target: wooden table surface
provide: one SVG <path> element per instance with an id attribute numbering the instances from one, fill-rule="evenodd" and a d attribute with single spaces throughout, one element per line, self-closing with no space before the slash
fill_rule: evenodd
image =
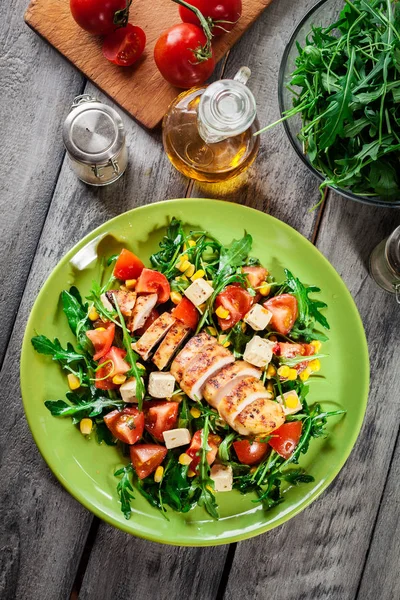
<path id="1" fill-rule="evenodd" d="M 111 186 L 97 190 L 80 183 L 68 167 L 60 131 L 73 96 L 86 92 L 102 96 L 69 64 L 23 24 L 26 0 L 0 3 L 0 109 L 1 219 L 2 255 L 0 263 L 1 297 L 0 358 L 1 362 L 0 597 L 6 600 L 105 599 L 181 600 L 186 598 L 241 600 L 398 600 L 400 596 L 399 559 L 400 552 L 399 491 L 400 464 L 399 419 L 399 309 L 392 296 L 379 289 L 367 274 L 369 252 L 400 222 L 399 212 L 350 202 L 331 192 L 318 211 L 308 212 L 319 198 L 318 185 L 294 154 L 281 125 L 264 135 L 258 160 L 244 178 L 225 185 L 199 185 L 175 172 L 163 152 L 159 131 L 148 133 L 123 113 L 131 162 L 125 176 Z M 25 324 L 38 291 L 58 260 L 89 231 L 117 214 L 140 205 L 182 196 L 223 198 L 267 212 L 293 226 L 316 245 L 340 273 L 352 293 L 364 323 L 370 348 L 371 374 L 370 398 L 362 431 L 350 458 L 336 480 L 315 503 L 283 526 L 251 540 L 215 548 L 175 548 L 139 540 L 101 522 L 79 504 L 58 483 L 39 454 L 25 420 L 19 389 L 19 356 Z M 218 68 L 218 76 L 232 77 L 242 64 L 252 69 L 251 87 L 257 98 L 262 125 L 278 118 L 277 77 L 280 58 L 294 26 L 315 0 L 275 0 Z"/>

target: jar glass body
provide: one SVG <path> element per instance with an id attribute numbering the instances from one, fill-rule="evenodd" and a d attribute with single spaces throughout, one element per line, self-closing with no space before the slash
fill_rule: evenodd
<path id="1" fill-rule="evenodd" d="M 400 247 L 400 226 L 388 238 L 379 243 L 371 253 L 369 263 L 369 269 L 372 277 L 379 286 L 389 292 L 399 295 L 400 285 L 399 251 Z"/>

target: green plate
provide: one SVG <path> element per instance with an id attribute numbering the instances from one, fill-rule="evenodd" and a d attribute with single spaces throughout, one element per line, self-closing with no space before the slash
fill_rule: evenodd
<path id="1" fill-rule="evenodd" d="M 22 395 L 27 419 L 37 446 L 50 468 L 65 488 L 81 503 L 98 517 L 127 532 L 143 538 L 168 544 L 202 546 L 223 544 L 249 538 L 282 524 L 298 513 L 318 497 L 340 471 L 349 455 L 358 435 L 366 407 L 369 377 L 368 351 L 363 327 L 356 307 L 344 283 L 330 264 L 314 246 L 289 226 L 270 216 L 240 205 L 206 199 L 183 199 L 153 204 L 132 210 L 107 222 L 87 236 L 61 260 L 44 285 L 35 303 L 27 325 L 22 349 L 21 372 Z M 59 304 L 59 293 L 73 284 L 79 288 L 83 296 L 89 292 L 91 282 L 99 275 L 99 263 L 95 260 L 85 267 L 96 254 L 107 257 L 127 246 L 145 260 L 155 251 L 169 221 L 173 215 L 192 228 L 207 230 L 226 244 L 242 236 L 245 228 L 254 238 L 253 252 L 279 281 L 285 266 L 303 281 L 321 287 L 322 293 L 318 296 L 329 304 L 326 312 L 331 328 L 328 341 L 322 348 L 329 356 L 322 361 L 321 376 L 311 381 L 309 399 L 311 403 L 318 401 L 328 409 L 344 407 L 348 414 L 329 420 L 327 439 L 312 440 L 309 452 L 301 458 L 301 463 L 314 478 L 316 482 L 287 489 L 283 503 L 266 514 L 251 495 L 242 496 L 238 491 L 216 494 L 221 516 L 219 521 L 213 521 L 201 507 L 183 515 L 168 510 L 169 522 L 137 492 L 130 521 L 124 519 L 117 500 L 115 470 L 123 461 L 116 448 L 97 444 L 95 440 L 88 440 L 71 424 L 71 420 L 52 417 L 44 405 L 44 400 L 64 398 L 67 388 L 65 376 L 52 360 L 34 352 L 29 339 L 37 332 L 65 341 L 74 341 Z"/>

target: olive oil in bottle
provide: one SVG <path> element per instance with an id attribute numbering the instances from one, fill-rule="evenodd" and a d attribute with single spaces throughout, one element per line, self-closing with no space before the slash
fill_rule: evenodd
<path id="1" fill-rule="evenodd" d="M 165 151 L 175 168 L 190 178 L 205 182 L 222 182 L 237 176 L 249 167 L 255 159 L 259 148 L 259 138 L 252 135 L 260 128 L 256 116 L 256 104 L 253 94 L 245 85 L 250 75 L 250 70 L 243 66 L 233 80 L 220 80 L 208 86 L 194 88 L 179 95 L 171 105 L 163 121 L 163 140 Z"/>

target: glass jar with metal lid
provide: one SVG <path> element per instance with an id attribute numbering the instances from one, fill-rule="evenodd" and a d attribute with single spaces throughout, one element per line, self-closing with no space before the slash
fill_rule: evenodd
<path id="1" fill-rule="evenodd" d="M 378 285 L 387 291 L 396 294 L 396 300 L 400 305 L 400 226 L 398 226 L 389 237 L 378 244 L 371 254 L 370 259 L 370 271 L 371 275 Z"/>
<path id="2" fill-rule="evenodd" d="M 121 177 L 127 166 L 127 150 L 125 140 L 125 130 L 120 116 L 112 107 L 105 105 L 95 98 L 89 95 L 83 95 L 75 98 L 71 110 L 64 123 L 63 132 L 63 140 L 70 160 L 70 164 L 77 177 L 87 184 L 98 186 L 108 185 Z"/>

